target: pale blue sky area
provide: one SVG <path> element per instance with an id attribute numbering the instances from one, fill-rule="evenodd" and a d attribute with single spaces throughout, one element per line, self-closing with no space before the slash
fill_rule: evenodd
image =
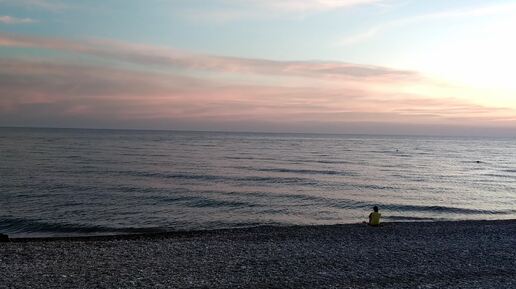
<path id="1" fill-rule="evenodd" d="M 456 15 L 423 19 L 429 15 L 448 12 L 457 13 L 510 3 L 514 1 L 381 1 L 349 7 L 318 7 L 317 1 L 297 1 L 309 3 L 307 8 L 278 7 L 274 5 L 283 1 L 266 1 L 155 0 L 86 1 L 49 1 L 5 0 L 0 2 L 1 14 L 23 19 L 28 18 L 37 22 L 22 24 L 0 24 L 3 31 L 35 35 L 71 38 L 102 38 L 167 46 L 192 51 L 223 55 L 273 59 L 312 59 L 335 60 L 374 64 L 396 64 L 396 59 L 407 52 L 416 50 L 424 52 L 437 42 L 449 40 L 454 34 L 466 33 L 498 13 L 487 13 L 473 17 Z M 372 29 L 381 29 L 374 35 L 348 43 L 345 39 L 368 33 Z M 406 20 L 418 17 L 422 19 Z M 399 21 L 408 23 L 395 24 Z"/>

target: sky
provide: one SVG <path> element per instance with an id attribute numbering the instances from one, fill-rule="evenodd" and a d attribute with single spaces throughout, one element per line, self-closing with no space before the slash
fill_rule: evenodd
<path id="1" fill-rule="evenodd" d="M 84 1 L 44 0 L 0 0 L 0 126 L 154 129 L 186 130 L 330 133 L 516 136 L 516 36 L 516 1 L 436 0 L 97 0 Z"/>

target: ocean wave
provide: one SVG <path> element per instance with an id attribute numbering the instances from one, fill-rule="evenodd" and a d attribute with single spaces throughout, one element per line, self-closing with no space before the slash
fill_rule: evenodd
<path id="1" fill-rule="evenodd" d="M 483 174 L 483 176 L 498 178 L 499 178 L 516 179 L 516 176 L 512 174 L 513 175 L 499 174 L 494 173 L 490 173 L 488 174 Z"/>
<path id="2" fill-rule="evenodd" d="M 389 186 L 387 185 L 367 184 L 361 183 L 359 184 L 349 184 L 350 187 L 361 190 L 361 189 L 372 190 L 386 191 L 385 190 L 391 191 L 400 189 L 400 187 Z"/>
<path id="3" fill-rule="evenodd" d="M 151 171 L 119 171 L 120 174 L 142 177 L 169 179 L 197 180 L 200 181 L 213 181 L 236 182 L 244 183 L 248 182 L 252 182 L 254 183 L 259 182 L 263 184 L 292 184 L 313 185 L 317 185 L 319 182 L 308 178 L 298 177 L 264 176 L 238 176 L 203 174 L 179 173 L 149 172 Z"/>
<path id="4" fill-rule="evenodd" d="M 75 184 L 59 183 L 43 183 L 27 184 L 23 184 L 13 185 L 9 187 L 12 189 L 23 189 L 23 191 L 29 190 L 33 197 L 51 196 L 57 193 L 62 192 L 74 192 L 76 193 L 81 192 L 96 191 L 99 187 L 92 184 L 93 185 L 83 185 Z"/>
<path id="5" fill-rule="evenodd" d="M 391 215 L 387 215 L 383 217 L 385 220 L 400 221 L 434 221 L 439 219 L 437 218 L 422 217 L 408 216 L 401 216 Z"/>
<path id="6" fill-rule="evenodd" d="M 182 179 L 203 180 L 227 180 L 228 178 L 227 176 L 223 176 L 203 174 L 179 173 L 154 172 L 150 171 L 139 171 L 133 170 L 135 171 L 116 171 L 117 174 L 133 176 L 138 177 L 159 178 L 166 179 Z"/>
<path id="7" fill-rule="evenodd" d="M 444 206 L 434 205 L 409 205 L 389 204 L 385 204 L 380 206 L 387 210 L 397 211 L 424 212 L 446 213 L 461 214 L 469 215 L 474 214 L 500 215 L 512 214 L 516 213 L 516 210 L 488 210 L 478 209 L 464 208 Z"/>
<path id="8" fill-rule="evenodd" d="M 225 157 L 226 159 L 239 160 L 251 160 L 268 161 L 275 161 L 278 159 L 272 158 L 254 157 L 236 157 L 230 156 L 232 157 Z"/>
<path id="9" fill-rule="evenodd" d="M 516 214 L 516 210 L 490 210 L 466 208 L 446 206 L 436 205 L 418 205 L 396 204 L 379 202 L 379 203 L 339 198 L 335 198 L 298 194 L 287 194 L 265 193 L 261 192 L 252 194 L 272 200 L 277 199 L 283 199 L 288 203 L 295 205 L 303 204 L 307 206 L 326 207 L 331 207 L 339 209 L 360 209 L 369 210 L 372 206 L 377 205 L 384 211 L 412 212 L 429 213 L 434 213 L 437 215 L 444 213 L 448 213 L 460 215 L 471 215 L 475 214 L 484 215 L 505 215 Z M 249 193 L 239 193 L 245 195 Z"/>
<path id="10" fill-rule="evenodd" d="M 49 222 L 30 219 L 20 218 L 0 217 L 0 231 L 7 234 L 32 233 L 47 233 L 78 234 L 88 234 L 123 233 L 140 233 L 166 231 L 162 228 L 119 228 L 96 225 L 71 223 L 57 222 Z"/>
<path id="11" fill-rule="evenodd" d="M 223 192 L 211 191 L 210 194 L 218 195 L 239 196 L 240 198 L 251 197 L 265 199 L 272 203 L 280 203 L 290 204 L 290 206 L 302 206 L 325 207 L 329 207 L 339 209 L 359 209 L 370 210 L 374 205 L 378 205 L 382 211 L 414 212 L 427 213 L 435 213 L 436 215 L 444 213 L 471 215 L 475 214 L 488 215 L 504 215 L 515 214 L 516 210 L 489 210 L 466 208 L 446 206 L 436 205 L 415 205 L 375 202 L 371 202 L 342 198 L 335 198 L 312 195 L 285 193 L 259 192 Z"/>
<path id="12" fill-rule="evenodd" d="M 251 208 L 260 206 L 259 204 L 245 201 L 225 200 L 213 198 L 198 196 L 190 196 L 178 195 L 180 196 L 175 196 L 157 197 L 156 199 L 162 204 L 171 204 L 184 206 L 198 208 Z"/>
<path id="13" fill-rule="evenodd" d="M 354 176 L 357 174 L 350 172 L 339 171 L 333 170 L 322 170 L 300 169 L 278 168 L 263 168 L 259 169 L 251 168 L 247 168 L 247 169 L 255 171 L 265 172 L 282 173 L 304 174 L 313 175 L 328 175 L 349 176 Z"/>
<path id="14" fill-rule="evenodd" d="M 306 163 L 310 163 L 327 164 L 355 164 L 354 162 L 342 160 L 301 160 L 302 162 Z"/>

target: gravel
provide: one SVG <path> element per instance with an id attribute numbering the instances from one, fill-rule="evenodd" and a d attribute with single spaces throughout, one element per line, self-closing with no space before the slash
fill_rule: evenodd
<path id="1" fill-rule="evenodd" d="M 382 227 L 370 227 L 361 224 L 322 226 L 262 227 L 254 228 L 106 237 L 31 239 L 14 239 L 8 243 L 0 243 L 0 288 L 469 288 L 516 288 L 516 220 L 486 221 L 387 223 Z"/>

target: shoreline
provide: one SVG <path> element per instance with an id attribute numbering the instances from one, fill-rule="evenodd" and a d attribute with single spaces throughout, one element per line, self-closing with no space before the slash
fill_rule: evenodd
<path id="1" fill-rule="evenodd" d="M 211 229 L 163 231 L 136 233 L 86 235 L 82 236 L 54 236 L 32 237 L 10 237 L 8 242 L 44 242 L 67 241 L 77 241 L 81 242 L 94 241 L 133 240 L 146 239 L 181 238 L 208 235 L 228 233 L 242 233 L 269 229 L 276 230 L 307 229 L 316 227 L 323 228 L 346 228 L 361 227 L 368 226 L 364 223 L 344 223 L 342 224 L 320 225 L 261 225 L 246 227 Z M 516 219 L 498 219 L 494 220 L 460 220 L 438 221 L 382 222 L 381 227 L 387 227 L 408 224 L 431 224 L 435 223 L 442 224 L 471 224 L 506 223 L 516 223 Z"/>
<path id="2" fill-rule="evenodd" d="M 21 238 L 8 243 L 0 243 L 0 281 L 8 288 L 228 288 L 516 288 L 516 220 L 487 221 L 399 222 L 385 224 L 381 227 L 370 227 L 364 224 L 351 224 L 312 226 L 266 226 L 247 228 L 126 235 L 31 239 Z"/>

